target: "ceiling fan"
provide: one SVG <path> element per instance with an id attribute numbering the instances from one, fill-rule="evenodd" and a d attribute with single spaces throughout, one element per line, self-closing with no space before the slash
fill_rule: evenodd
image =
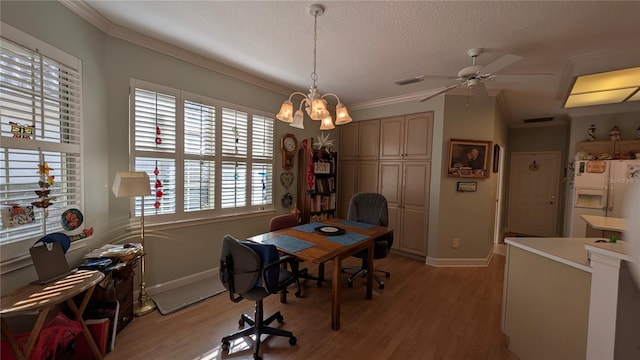
<path id="1" fill-rule="evenodd" d="M 474 97 L 485 98 L 489 95 L 483 82 L 488 81 L 515 82 L 523 82 L 546 77 L 552 74 L 512 75 L 501 75 L 496 73 L 523 58 L 519 56 L 511 54 L 506 54 L 494 61 L 486 65 L 480 65 L 476 63 L 477 57 L 483 52 L 483 48 L 472 48 L 466 52 L 472 58 L 472 65 L 464 68 L 459 71 L 456 77 L 452 76 L 428 75 L 420 75 L 415 77 L 394 81 L 398 85 L 406 85 L 421 82 L 427 79 L 442 79 L 459 81 L 457 83 L 449 86 L 433 89 L 431 93 L 426 97 L 418 101 L 423 102 L 443 93 L 451 89 L 459 87 L 466 87 Z"/>

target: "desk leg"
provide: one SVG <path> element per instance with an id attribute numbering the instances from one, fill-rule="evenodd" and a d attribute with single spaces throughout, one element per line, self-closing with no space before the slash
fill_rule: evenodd
<path id="1" fill-rule="evenodd" d="M 374 243 L 372 240 L 370 248 L 369 246 L 367 252 L 368 264 L 367 268 L 366 291 L 366 299 L 372 299 L 373 274 L 374 274 L 373 264 L 374 258 Z"/>
<path id="2" fill-rule="evenodd" d="M 6 339 L 9 343 L 17 359 L 21 360 L 25 360 L 25 356 L 22 350 L 17 343 L 14 335 L 4 318 L 1 318 L 1 330 L 2 334 Z"/>
<path id="3" fill-rule="evenodd" d="M 333 260 L 333 267 L 332 290 L 332 311 L 331 328 L 337 331 L 340 327 L 340 294 L 341 262 L 341 258 L 336 256 Z"/>
<path id="4" fill-rule="evenodd" d="M 80 308 L 77 307 L 72 299 L 68 299 L 67 303 L 69 307 L 76 315 L 76 319 L 81 325 L 83 334 L 86 339 L 88 344 L 94 355 L 95 359 L 101 360 L 103 357 L 100 351 L 95 342 L 91 333 L 83 319 L 82 315 L 96 286 L 94 286 L 86 290 L 85 295 L 81 304 Z"/>

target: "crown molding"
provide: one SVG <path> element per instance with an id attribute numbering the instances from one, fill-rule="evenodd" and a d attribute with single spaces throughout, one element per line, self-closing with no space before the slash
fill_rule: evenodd
<path id="1" fill-rule="evenodd" d="M 131 43 L 193 64 L 234 78 L 253 85 L 284 95 L 289 95 L 293 90 L 289 88 L 222 63 L 210 59 L 151 37 L 136 32 L 117 25 L 111 22 L 88 5 L 84 1 L 72 0 L 57 0 L 62 4 L 76 14 L 96 27 L 104 33 L 109 36 L 123 40 Z"/>

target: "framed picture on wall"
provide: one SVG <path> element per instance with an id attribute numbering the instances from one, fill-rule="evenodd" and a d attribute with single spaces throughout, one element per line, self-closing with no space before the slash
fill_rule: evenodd
<path id="1" fill-rule="evenodd" d="M 498 144 L 494 144 L 493 153 L 493 172 L 495 173 L 499 172 L 500 158 L 500 147 Z"/>
<path id="2" fill-rule="evenodd" d="M 453 177 L 488 178 L 491 171 L 489 167 L 490 161 L 490 153 L 492 150 L 492 141 L 456 139 L 451 139 L 449 149 L 448 168 L 447 175 Z"/>

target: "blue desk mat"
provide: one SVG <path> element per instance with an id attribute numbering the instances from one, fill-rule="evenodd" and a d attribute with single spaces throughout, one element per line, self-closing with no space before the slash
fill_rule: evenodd
<path id="1" fill-rule="evenodd" d="M 315 246 L 315 244 L 313 243 L 291 237 L 291 236 L 282 235 L 271 239 L 263 240 L 264 243 L 271 244 L 275 245 L 277 247 L 293 253 Z"/>
<path id="2" fill-rule="evenodd" d="M 321 226 L 326 226 L 328 225 L 318 222 L 311 222 L 313 223 L 304 224 L 297 226 L 293 227 L 293 229 L 294 229 L 310 233 L 315 231 L 315 228 Z"/>
<path id="3" fill-rule="evenodd" d="M 331 236 L 327 236 L 324 240 L 340 244 L 345 246 L 349 246 L 354 244 L 367 238 L 369 236 L 365 235 L 351 232 L 347 232 L 343 235 Z"/>
<path id="4" fill-rule="evenodd" d="M 345 220 L 338 223 L 343 225 L 357 228 L 368 229 L 375 227 L 376 225 L 369 224 L 355 221 L 349 220 Z"/>

